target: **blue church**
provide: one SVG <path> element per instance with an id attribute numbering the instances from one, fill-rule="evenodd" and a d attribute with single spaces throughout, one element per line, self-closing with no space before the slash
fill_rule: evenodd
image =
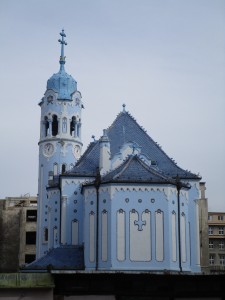
<path id="1" fill-rule="evenodd" d="M 37 249 L 37 260 L 27 266 L 27 270 L 57 270 L 110 271 L 181 272 L 200 272 L 200 259 L 198 207 L 200 177 L 179 167 L 146 132 L 126 109 L 124 105 L 112 124 L 104 130 L 99 140 L 93 140 L 82 154 L 82 110 L 83 106 L 82 95 L 77 89 L 77 83 L 72 76 L 66 73 L 64 50 L 66 43 L 64 29 L 59 40 L 61 45 L 60 68 L 58 73 L 52 75 L 47 82 L 47 89 L 40 103 L 41 111 L 39 153 L 38 214 Z"/>

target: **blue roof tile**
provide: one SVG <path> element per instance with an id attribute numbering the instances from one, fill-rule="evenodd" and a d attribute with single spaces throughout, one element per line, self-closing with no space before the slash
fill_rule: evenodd
<path id="1" fill-rule="evenodd" d="M 188 171 L 186 171 L 179 167 L 161 148 L 146 132 L 136 121 L 128 112 L 124 111 L 117 116 L 115 120 L 112 124 L 107 130 L 107 134 L 109 138 L 110 142 L 111 157 L 119 153 L 120 149 L 124 143 L 134 142 L 141 147 L 141 153 L 147 156 L 152 161 L 156 162 L 158 171 L 166 176 L 174 178 L 178 176 L 182 179 L 200 179 L 199 176 Z M 99 152 L 100 154 L 99 140 L 91 143 L 85 152 L 76 165 L 69 173 L 78 176 L 96 176 L 99 163 Z"/>
<path id="2" fill-rule="evenodd" d="M 52 269 L 59 270 L 69 269 L 78 270 L 83 270 L 84 268 L 84 258 L 83 247 L 81 246 L 77 246 L 67 245 L 65 246 L 59 246 L 61 247 L 51 249 L 46 255 L 28 265 L 23 269 L 26 270 L 48 270 Z"/>
<path id="3" fill-rule="evenodd" d="M 130 156 L 117 168 L 111 172 L 102 177 L 101 181 L 102 183 L 107 182 L 139 182 L 144 183 L 142 182 L 151 183 L 170 183 L 175 185 L 176 184 L 175 180 L 169 177 L 162 174 L 161 174 L 151 167 L 148 166 L 136 155 L 132 156 Z"/>

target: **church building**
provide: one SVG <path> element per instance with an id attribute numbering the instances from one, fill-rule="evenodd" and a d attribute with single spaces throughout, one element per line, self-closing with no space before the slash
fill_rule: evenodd
<path id="1" fill-rule="evenodd" d="M 37 260 L 26 267 L 27 270 L 57 270 L 110 271 L 177 272 L 200 272 L 200 257 L 198 211 L 199 185 L 201 177 L 179 167 L 146 132 L 126 109 L 125 105 L 108 128 L 104 129 L 101 138 L 92 140 L 82 155 L 82 111 L 83 105 L 81 93 L 77 89 L 77 83 L 72 76 L 66 73 L 64 50 L 66 43 L 64 29 L 59 40 L 61 45 L 60 68 L 58 73 L 52 75 L 47 82 L 47 89 L 40 103 L 41 111 L 39 151 L 38 212 L 37 247 Z"/>

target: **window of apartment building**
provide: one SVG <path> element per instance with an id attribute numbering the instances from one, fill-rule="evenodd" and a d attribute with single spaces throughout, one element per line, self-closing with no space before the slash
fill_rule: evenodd
<path id="1" fill-rule="evenodd" d="M 224 244 L 225 246 L 224 241 L 220 241 L 219 244 L 219 248 L 220 250 L 224 249 Z"/>
<path id="2" fill-rule="evenodd" d="M 26 215 L 26 221 L 29 222 L 36 222 L 37 220 L 37 210 L 27 210 Z"/>
<path id="3" fill-rule="evenodd" d="M 25 263 L 28 264 L 32 262 L 36 259 L 36 256 L 33 254 L 26 254 L 25 257 Z"/>
<path id="4" fill-rule="evenodd" d="M 220 255 L 220 265 L 223 265 L 224 267 L 225 263 L 225 255 Z"/>
<path id="5" fill-rule="evenodd" d="M 208 215 L 208 220 L 211 221 L 212 221 L 212 215 Z"/>
<path id="6" fill-rule="evenodd" d="M 29 245 L 35 245 L 36 243 L 36 232 L 30 231 L 32 232 L 26 232 L 26 244 Z"/>
<path id="7" fill-rule="evenodd" d="M 224 227 L 219 227 L 219 235 L 223 235 L 224 233 Z"/>
<path id="8" fill-rule="evenodd" d="M 208 230 L 208 234 L 211 235 L 213 234 L 213 227 L 209 226 Z"/>
<path id="9" fill-rule="evenodd" d="M 214 244 L 213 241 L 209 241 L 209 249 L 213 249 L 214 248 Z"/>
<path id="10" fill-rule="evenodd" d="M 217 219 L 222 221 L 223 219 L 223 215 L 219 215 L 218 217 L 219 218 Z"/>
<path id="11" fill-rule="evenodd" d="M 214 265 L 214 255 L 210 255 L 209 258 L 209 263 L 210 265 Z"/>

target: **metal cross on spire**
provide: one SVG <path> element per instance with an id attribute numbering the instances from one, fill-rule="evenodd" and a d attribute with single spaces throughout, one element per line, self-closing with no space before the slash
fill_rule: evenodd
<path id="1" fill-rule="evenodd" d="M 65 32 L 64 34 L 64 29 L 62 29 L 62 32 L 60 34 L 62 38 L 57 41 L 61 44 L 61 54 L 59 64 L 60 62 L 60 68 L 63 69 L 64 67 L 65 62 L 64 49 L 64 45 L 67 45 L 67 43 L 64 39 L 66 36 Z"/>

